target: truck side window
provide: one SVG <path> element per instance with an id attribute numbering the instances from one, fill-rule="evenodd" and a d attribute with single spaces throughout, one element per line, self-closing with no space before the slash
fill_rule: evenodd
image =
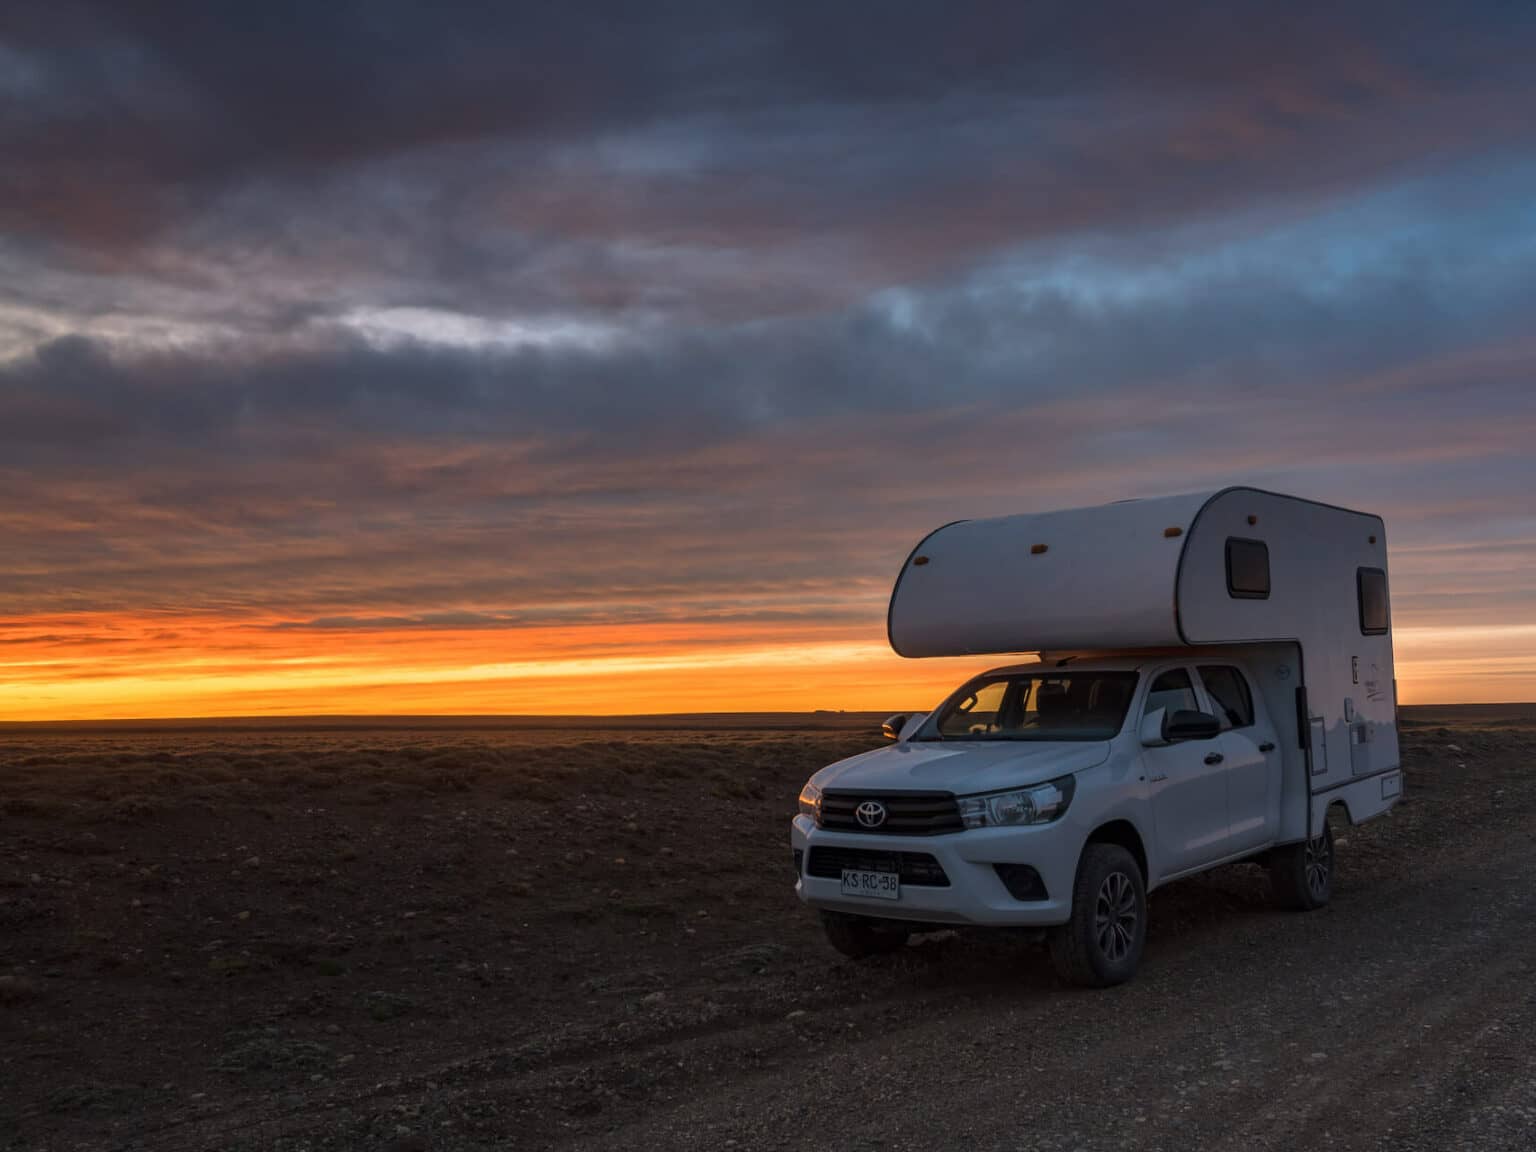
<path id="1" fill-rule="evenodd" d="M 1201 666 L 1198 670 L 1208 693 L 1217 707 L 1218 718 L 1222 721 L 1223 729 L 1245 728 L 1253 724 L 1254 717 L 1251 693 L 1245 677 L 1240 670 L 1232 666 Z"/>
<path id="2" fill-rule="evenodd" d="M 1226 542 L 1226 572 L 1229 597 L 1245 599 L 1268 599 L 1270 594 L 1270 569 L 1267 545 L 1264 541 L 1229 537 Z"/>
<path id="3" fill-rule="evenodd" d="M 1387 633 L 1389 620 L 1386 575 L 1383 570 L 1372 568 L 1358 568 L 1357 573 L 1357 584 L 1360 628 L 1363 635 L 1380 635 Z"/>
<path id="4" fill-rule="evenodd" d="M 1170 713 L 1180 710 L 1198 710 L 1199 706 L 1188 671 L 1182 667 L 1165 671 L 1156 677 L 1149 689 L 1143 715 L 1149 715 L 1161 707 Z"/>

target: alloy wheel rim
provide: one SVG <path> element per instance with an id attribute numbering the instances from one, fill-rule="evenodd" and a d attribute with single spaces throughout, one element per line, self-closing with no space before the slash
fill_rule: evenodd
<path id="1" fill-rule="evenodd" d="M 1102 883 L 1095 900 L 1095 936 L 1100 951 L 1111 962 L 1120 962 L 1130 953 L 1136 936 L 1138 913 L 1135 889 L 1130 878 L 1125 873 L 1117 871 L 1109 874 Z"/>
<path id="2" fill-rule="evenodd" d="M 1326 833 L 1306 843 L 1305 864 L 1306 881 L 1309 891 L 1314 898 L 1320 898 L 1328 891 L 1331 868 L 1331 846 Z"/>

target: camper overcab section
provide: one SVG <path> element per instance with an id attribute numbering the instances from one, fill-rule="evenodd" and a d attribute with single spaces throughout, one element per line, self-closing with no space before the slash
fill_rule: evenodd
<path id="1" fill-rule="evenodd" d="M 1058 967 L 1070 980 L 1099 985 L 1128 978 L 1140 956 L 1147 891 L 1180 876 L 1244 858 L 1267 864 L 1282 902 L 1305 909 L 1327 902 L 1334 865 L 1329 810 L 1356 824 L 1388 810 L 1401 794 L 1384 527 L 1380 518 L 1248 487 L 1214 493 L 1122 502 L 1094 508 L 950 523 L 923 538 L 902 567 L 891 597 L 887 626 L 894 651 L 912 658 L 1033 652 L 1037 659 L 999 668 L 966 684 L 930 714 L 891 718 L 892 745 L 831 765 L 808 781 L 792 831 L 799 897 L 822 912 L 831 943 L 853 956 L 895 947 L 924 924 L 973 924 L 1047 927 Z"/>

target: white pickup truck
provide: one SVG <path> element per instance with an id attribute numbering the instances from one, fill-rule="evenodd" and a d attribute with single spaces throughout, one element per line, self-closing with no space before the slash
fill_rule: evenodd
<path id="1" fill-rule="evenodd" d="M 791 832 L 799 897 L 820 911 L 831 944 L 855 957 L 900 948 L 913 930 L 945 925 L 1036 926 L 1048 929 L 1055 966 L 1069 982 L 1098 986 L 1122 982 L 1136 971 L 1145 941 L 1147 892 L 1180 877 L 1248 857 L 1265 861 L 1283 904 L 1307 910 L 1328 902 L 1335 868 L 1329 809 L 1356 823 L 1387 811 L 1401 795 L 1383 527 L 1379 518 L 1241 487 L 1207 495 L 1119 503 L 1091 509 L 952 524 L 928 536 L 909 557 L 893 593 L 888 628 L 898 654 L 920 656 L 1036 651 L 1039 660 L 995 669 L 969 681 L 929 714 L 891 717 L 885 731 L 895 743 L 823 768 L 803 787 Z"/>

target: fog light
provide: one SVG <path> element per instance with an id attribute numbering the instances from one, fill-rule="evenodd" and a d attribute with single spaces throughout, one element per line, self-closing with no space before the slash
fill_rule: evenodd
<path id="1" fill-rule="evenodd" d="M 1041 878 L 1038 873 L 1032 866 L 1012 863 L 1000 863 L 992 865 L 1013 898 L 1020 901 L 1038 902 L 1048 900 L 1048 894 Z"/>

